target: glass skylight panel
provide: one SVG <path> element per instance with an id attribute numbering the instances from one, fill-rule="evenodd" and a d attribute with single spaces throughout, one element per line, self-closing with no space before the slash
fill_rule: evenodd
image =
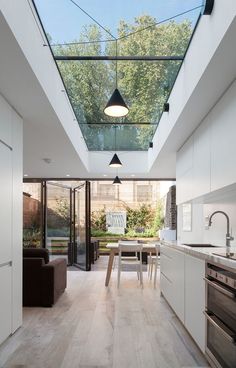
<path id="1" fill-rule="evenodd" d="M 49 0 L 35 0 L 35 4 L 49 41 L 54 56 L 62 77 L 72 106 L 89 150 L 147 150 L 155 132 L 163 111 L 163 105 L 167 100 L 180 68 L 202 8 L 202 0 L 139 0 L 113 2 L 112 7 L 109 0 Z M 111 118 L 105 115 L 103 110 L 116 85 L 116 39 L 117 41 L 117 72 L 118 88 L 129 108 L 129 114 L 124 118 Z M 116 146 L 113 138 L 114 132 L 114 125 L 118 125 L 117 132 Z M 79 60 L 64 60 L 71 57 Z"/>

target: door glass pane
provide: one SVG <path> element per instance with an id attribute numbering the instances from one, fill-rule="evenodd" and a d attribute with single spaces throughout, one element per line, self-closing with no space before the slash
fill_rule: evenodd
<path id="1" fill-rule="evenodd" d="M 74 263 L 79 267 L 85 270 L 90 270 L 89 253 L 88 228 L 88 221 L 89 213 L 86 193 L 87 187 L 86 183 L 74 189 Z"/>
<path id="2" fill-rule="evenodd" d="M 47 229 L 46 246 L 49 250 L 51 257 L 59 258 L 57 256 L 68 258 L 68 244 L 70 241 L 70 189 L 62 186 L 53 184 L 47 183 L 47 215 L 46 220 Z"/>
<path id="3" fill-rule="evenodd" d="M 41 204 L 42 200 L 41 195 L 41 183 L 24 183 L 23 186 L 23 247 L 35 247 L 37 248 L 42 246 L 42 241 L 41 243 L 42 235 L 42 211 Z"/>

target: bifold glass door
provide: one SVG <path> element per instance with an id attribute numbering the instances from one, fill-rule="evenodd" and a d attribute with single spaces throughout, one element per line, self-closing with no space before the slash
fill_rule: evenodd
<path id="1" fill-rule="evenodd" d="M 90 248 L 90 183 L 87 181 L 77 187 L 73 189 L 73 200 L 74 226 L 73 249 L 73 264 L 83 270 L 89 271 L 91 269 L 90 254 L 89 250 Z"/>
<path id="2" fill-rule="evenodd" d="M 71 230 L 71 218 L 72 220 L 71 211 L 71 206 L 72 192 L 71 188 L 58 184 L 48 182 L 46 185 L 46 232 L 45 236 L 46 242 L 46 248 L 49 250 L 51 259 L 55 257 L 55 258 L 62 257 L 67 259 L 67 263 L 71 265 L 71 253 L 70 249 L 71 245 L 71 239 L 72 235 Z"/>

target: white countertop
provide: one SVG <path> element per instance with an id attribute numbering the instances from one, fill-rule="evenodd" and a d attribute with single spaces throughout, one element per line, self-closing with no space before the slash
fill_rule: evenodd
<path id="1" fill-rule="evenodd" d="M 177 250 L 206 261 L 217 263 L 220 265 L 232 268 L 232 269 L 236 269 L 236 260 L 234 260 L 215 255 L 214 253 L 222 252 L 226 251 L 226 247 L 216 247 L 212 248 L 202 247 L 192 247 L 179 243 L 176 241 L 160 241 L 161 245 L 164 246 L 170 247 Z M 236 253 L 236 247 L 231 247 L 232 252 Z"/>

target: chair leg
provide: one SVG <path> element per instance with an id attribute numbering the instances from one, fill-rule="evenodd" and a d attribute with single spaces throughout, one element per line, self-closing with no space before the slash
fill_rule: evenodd
<path id="1" fill-rule="evenodd" d="M 143 289 L 143 279 L 142 266 L 142 262 L 140 262 L 140 284 Z"/>
<path id="2" fill-rule="evenodd" d="M 157 275 L 158 261 L 158 256 L 156 259 L 155 266 L 154 281 L 154 288 L 156 288 Z"/>
<path id="3" fill-rule="evenodd" d="M 153 262 L 154 262 L 152 258 L 151 257 L 150 269 L 151 267 L 150 272 L 150 280 L 152 280 L 153 268 Z"/>
<path id="4" fill-rule="evenodd" d="M 149 279 L 150 271 L 150 261 L 151 259 L 150 254 L 147 259 L 148 259 L 148 263 L 147 267 L 148 271 L 148 277 Z"/>
<path id="5" fill-rule="evenodd" d="M 121 267 L 121 260 L 119 256 L 118 269 L 118 274 L 117 285 L 118 289 L 120 285 L 120 281 Z"/>

